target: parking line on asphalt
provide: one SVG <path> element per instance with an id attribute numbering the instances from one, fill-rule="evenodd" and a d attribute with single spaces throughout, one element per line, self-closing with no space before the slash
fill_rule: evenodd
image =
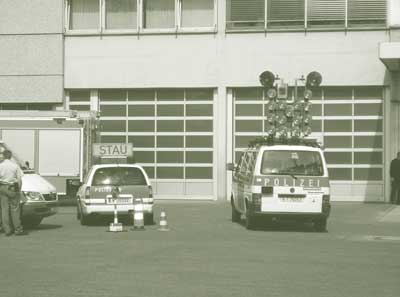
<path id="1" fill-rule="evenodd" d="M 380 217 L 378 219 L 379 222 L 396 222 L 400 223 L 400 206 L 394 206 L 391 208 Z"/>
<path id="2" fill-rule="evenodd" d="M 365 240 L 372 241 L 400 241 L 400 236 L 384 236 L 368 235 L 369 236 L 364 236 Z"/>
<path id="3" fill-rule="evenodd" d="M 351 236 L 339 235 L 341 236 L 337 236 L 336 238 L 344 240 L 355 241 L 365 241 L 384 242 L 389 242 L 387 241 L 396 242 L 400 242 L 400 236 L 380 235 L 365 235 Z"/>

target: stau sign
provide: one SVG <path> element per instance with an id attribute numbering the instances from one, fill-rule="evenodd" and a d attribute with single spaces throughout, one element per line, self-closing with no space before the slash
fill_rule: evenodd
<path id="1" fill-rule="evenodd" d="M 132 143 L 94 143 L 93 146 L 93 150 L 92 152 L 94 157 L 132 157 L 133 155 L 133 147 Z"/>

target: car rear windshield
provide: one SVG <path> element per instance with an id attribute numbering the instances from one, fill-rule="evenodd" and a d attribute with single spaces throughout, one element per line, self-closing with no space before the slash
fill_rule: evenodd
<path id="1" fill-rule="evenodd" d="M 319 152 L 311 151 L 299 151 L 269 150 L 264 152 L 262 161 L 261 172 L 262 174 L 281 175 L 293 175 L 316 176 L 322 176 L 324 172 L 323 167 L 323 163 Z"/>
<path id="2" fill-rule="evenodd" d="M 110 167 L 104 168 L 97 169 L 93 177 L 92 186 L 116 185 L 122 186 L 137 185 L 147 185 L 146 180 L 142 172 L 139 168 L 129 167 Z"/>

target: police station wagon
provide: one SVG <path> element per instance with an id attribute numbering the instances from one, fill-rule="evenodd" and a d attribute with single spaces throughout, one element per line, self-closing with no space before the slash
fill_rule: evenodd
<path id="1" fill-rule="evenodd" d="M 152 187 L 145 171 L 142 167 L 136 164 L 103 164 L 101 165 L 94 165 L 89 172 L 84 182 L 79 189 L 77 193 L 77 217 L 80 221 L 82 225 L 87 225 L 92 217 L 97 216 L 112 216 L 114 212 L 114 203 L 117 203 L 118 216 L 132 216 L 135 200 L 139 198 L 143 202 L 144 220 L 146 224 L 152 224 L 154 219 L 153 212 L 153 198 Z M 114 191 L 117 186 L 118 197 L 115 202 L 112 195 Z"/>
<path id="2" fill-rule="evenodd" d="M 228 169 L 233 171 L 231 198 L 232 216 L 232 222 L 239 222 L 243 214 L 245 218 L 245 224 L 248 229 L 254 228 L 259 217 L 277 220 L 282 219 L 293 219 L 300 222 L 313 221 L 316 231 L 326 231 L 327 221 L 330 211 L 330 192 L 328 172 L 323 153 L 320 147 L 303 143 L 299 145 L 277 144 L 252 146 L 242 153 L 238 164 L 228 164 Z"/>

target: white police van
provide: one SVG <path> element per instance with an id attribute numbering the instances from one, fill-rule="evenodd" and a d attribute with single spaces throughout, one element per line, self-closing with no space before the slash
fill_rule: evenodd
<path id="1" fill-rule="evenodd" d="M 300 141 L 296 144 L 266 143 L 250 147 L 243 152 L 237 164 L 228 164 L 228 169 L 233 170 L 232 190 L 231 194 L 232 222 L 238 222 L 243 214 L 245 217 L 245 224 L 248 229 L 255 228 L 258 217 L 265 217 L 271 219 L 291 219 L 302 222 L 312 221 L 317 231 L 325 231 L 327 227 L 327 220 L 330 213 L 330 190 L 328 172 L 322 149 L 314 142 Z"/>
<path id="2" fill-rule="evenodd" d="M 16 163 L 24 173 L 22 177 L 21 200 L 21 216 L 23 225 L 27 227 L 36 227 L 42 222 L 43 218 L 56 214 L 58 210 L 58 197 L 56 189 L 53 185 L 40 175 L 38 174 L 26 164 L 25 164 L 13 153 L 12 161 Z M 0 141 L 0 151 L 11 150 L 3 141 Z"/>

